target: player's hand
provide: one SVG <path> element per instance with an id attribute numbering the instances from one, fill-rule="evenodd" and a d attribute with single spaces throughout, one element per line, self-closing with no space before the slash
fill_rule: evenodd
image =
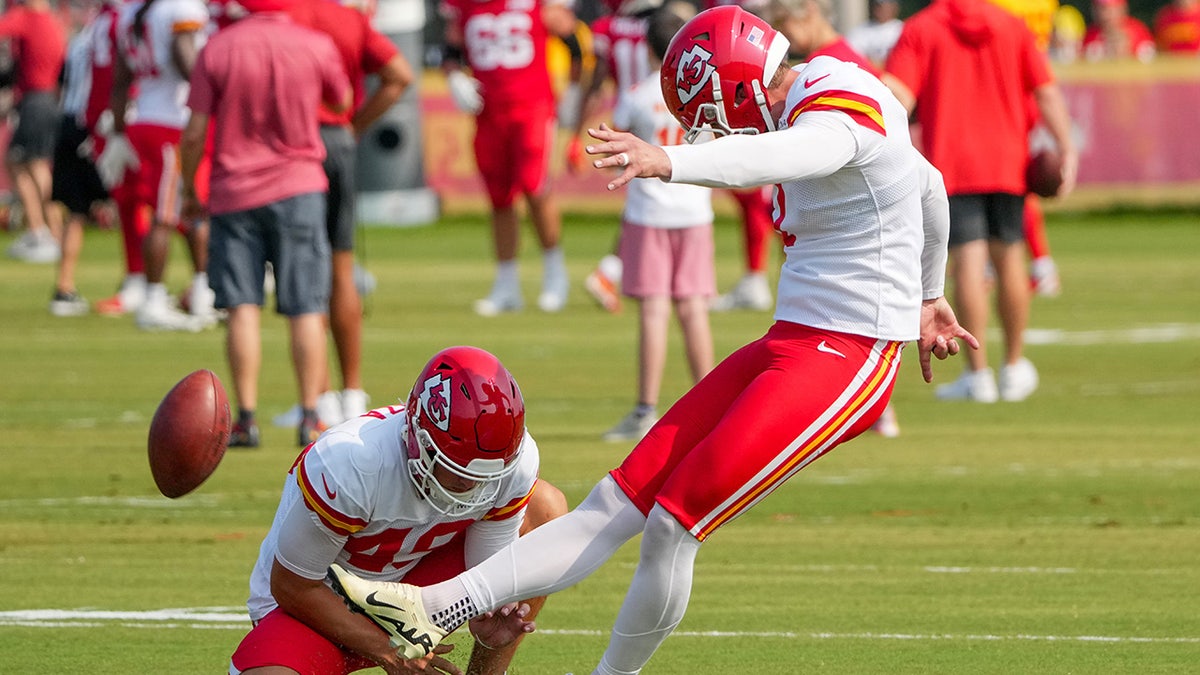
<path id="1" fill-rule="evenodd" d="M 524 634 L 534 632 L 535 622 L 524 620 L 531 610 L 529 604 L 513 602 L 477 617 L 469 622 L 470 631 L 483 647 L 493 649 L 505 647 Z"/>
<path id="2" fill-rule="evenodd" d="M 581 139 L 577 136 L 573 136 L 567 145 L 566 154 L 566 167 L 569 173 L 573 175 L 577 174 L 583 169 L 585 160 L 583 145 Z"/>
<path id="3" fill-rule="evenodd" d="M 104 149 L 97 160 L 96 165 L 97 171 L 106 188 L 111 189 L 122 183 L 127 170 L 136 170 L 141 167 L 137 155 L 125 134 L 115 133 L 109 137 Z"/>
<path id="4" fill-rule="evenodd" d="M 602 143 L 586 146 L 586 153 L 604 156 L 592 162 L 595 168 L 613 167 L 621 170 L 621 174 L 606 186 L 608 190 L 615 190 L 625 185 L 634 178 L 669 178 L 671 174 L 671 162 L 662 148 L 644 141 L 631 133 L 615 131 L 605 124 L 601 124 L 598 129 L 588 129 L 588 134 Z"/>
<path id="5" fill-rule="evenodd" d="M 454 650 L 454 644 L 442 644 L 436 646 L 430 654 L 423 658 L 407 660 L 402 659 L 395 662 L 386 662 L 378 664 L 390 675 L 416 675 L 420 674 L 431 675 L 463 675 L 462 671 L 452 662 L 442 656 Z"/>
<path id="6" fill-rule="evenodd" d="M 483 109 L 483 101 L 481 93 L 481 85 L 479 81 L 460 70 L 452 70 L 447 76 L 450 93 L 456 105 L 461 111 L 476 115 Z"/>
<path id="7" fill-rule="evenodd" d="M 943 296 L 932 300 L 925 300 L 922 304 L 920 317 L 919 358 L 923 377 L 926 382 L 932 382 L 933 378 L 931 355 L 943 360 L 958 353 L 961 349 L 956 339 L 961 339 L 974 349 L 979 349 L 979 341 L 958 323 L 952 308 Z"/>

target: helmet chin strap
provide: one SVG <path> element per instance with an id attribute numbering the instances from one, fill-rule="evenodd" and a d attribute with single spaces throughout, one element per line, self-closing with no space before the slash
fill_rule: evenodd
<path id="1" fill-rule="evenodd" d="M 714 72 L 710 79 L 712 86 L 713 102 L 698 105 L 692 125 L 685 132 L 685 141 L 690 144 L 703 132 L 710 132 L 717 136 L 722 136 L 738 134 L 745 135 L 754 135 L 760 132 L 754 127 L 733 128 L 729 125 L 724 106 L 718 73 Z M 769 131 L 775 130 L 774 122 L 770 118 L 769 108 L 766 107 L 766 98 L 759 83 L 756 79 L 753 83 L 756 103 L 767 122 L 766 126 Z"/>
<path id="2" fill-rule="evenodd" d="M 754 99 L 757 106 L 764 121 L 767 132 L 776 130 L 775 121 L 770 111 L 770 105 L 765 93 L 759 80 L 751 81 L 754 92 Z"/>

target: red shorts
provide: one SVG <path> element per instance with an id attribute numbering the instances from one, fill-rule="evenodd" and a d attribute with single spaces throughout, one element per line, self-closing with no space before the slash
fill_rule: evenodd
<path id="1" fill-rule="evenodd" d="M 277 607 L 256 624 L 239 645 L 231 659 L 232 667 L 231 672 L 240 672 L 253 668 L 269 666 L 284 666 L 304 675 L 342 675 L 376 666 L 373 662 L 329 641 L 307 625 Z M 402 578 L 405 583 L 426 586 L 446 580 L 457 575 L 465 570 L 464 546 L 465 536 L 461 533 L 448 543 L 431 551 L 411 570 Z"/>
<path id="2" fill-rule="evenodd" d="M 887 406 L 898 367 L 903 343 L 821 330 L 782 321 L 775 323 L 764 337 L 732 353 L 673 406 L 611 475 L 644 514 L 657 502 L 701 540 L 770 494 L 787 479 L 837 445 L 867 430 Z"/>
<path id="3" fill-rule="evenodd" d="M 623 267 L 621 282 L 623 294 L 633 298 L 665 297 L 676 299 L 714 296 L 716 291 L 713 236 L 711 224 L 680 228 L 655 228 L 624 222 L 619 242 L 619 252 Z"/>
<path id="4" fill-rule="evenodd" d="M 127 173 L 123 186 L 131 192 L 131 197 L 141 204 L 145 204 L 151 207 L 158 222 L 176 224 L 180 217 L 181 197 L 181 170 L 179 150 L 182 130 L 151 124 L 132 124 L 127 129 L 127 136 L 137 155 L 140 165 L 138 170 Z M 206 152 L 197 168 L 196 183 L 197 194 L 202 203 L 208 202 L 210 166 L 210 153 Z"/>
<path id="5" fill-rule="evenodd" d="M 474 148 L 477 165 L 485 184 L 493 208 L 506 208 L 512 206 L 518 194 L 535 195 L 543 192 L 547 182 L 556 129 L 555 113 L 553 104 L 504 111 L 500 113 L 486 112 L 478 117 Z"/>

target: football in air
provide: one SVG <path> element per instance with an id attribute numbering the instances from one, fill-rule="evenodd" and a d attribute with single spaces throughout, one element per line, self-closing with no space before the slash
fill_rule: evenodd
<path id="1" fill-rule="evenodd" d="M 1055 197 L 1062 184 L 1062 171 L 1063 167 L 1061 155 L 1057 151 L 1051 150 L 1044 150 L 1035 154 L 1030 158 L 1026 171 L 1026 186 L 1028 192 L 1044 197 Z"/>
<path id="2" fill-rule="evenodd" d="M 148 439 L 148 458 L 154 480 L 162 495 L 171 498 L 178 498 L 194 490 L 214 472 L 223 457 L 230 438 L 232 420 L 230 406 L 226 391 L 215 373 L 206 369 L 192 372 L 181 380 L 168 392 L 159 405 L 151 422 Z"/>

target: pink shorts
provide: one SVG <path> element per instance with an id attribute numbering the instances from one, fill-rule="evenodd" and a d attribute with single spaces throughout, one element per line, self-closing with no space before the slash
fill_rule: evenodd
<path id="1" fill-rule="evenodd" d="M 611 475 L 644 514 L 658 503 L 701 540 L 766 497 L 794 474 L 839 444 L 867 430 L 887 407 L 904 343 L 815 329 L 782 321 L 775 323 L 764 337 L 734 352 L 672 406 Z"/>
<path id="2" fill-rule="evenodd" d="M 513 205 L 518 195 L 540 195 L 546 188 L 556 129 L 554 106 L 550 104 L 495 113 L 486 112 L 478 117 L 474 148 L 477 165 L 485 184 L 493 208 L 506 208 Z"/>
<path id="3" fill-rule="evenodd" d="M 692 297 L 712 297 L 716 291 L 714 264 L 713 230 L 711 224 L 680 228 L 659 228 L 643 226 L 625 221 L 622 225 L 619 248 L 619 256 L 623 262 L 622 291 L 624 295 L 635 298 L 666 297 L 677 299 Z"/>
<path id="4" fill-rule="evenodd" d="M 373 662 L 331 642 L 308 626 L 277 607 L 256 624 L 240 643 L 231 659 L 233 667 L 238 672 L 265 666 L 284 666 L 304 675 L 341 675 L 374 667 Z M 465 537 L 461 533 L 448 543 L 431 551 L 411 570 L 402 578 L 405 583 L 426 586 L 450 579 L 465 570 L 464 544 Z"/>

